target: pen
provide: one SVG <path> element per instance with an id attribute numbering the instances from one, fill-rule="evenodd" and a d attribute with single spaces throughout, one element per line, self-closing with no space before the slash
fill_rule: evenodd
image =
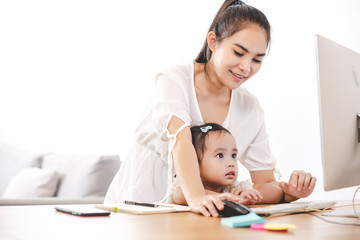
<path id="1" fill-rule="evenodd" d="M 152 207 L 154 208 L 159 206 L 157 204 L 149 203 L 140 202 L 125 200 L 124 203 L 130 205 L 135 205 L 148 207 Z"/>

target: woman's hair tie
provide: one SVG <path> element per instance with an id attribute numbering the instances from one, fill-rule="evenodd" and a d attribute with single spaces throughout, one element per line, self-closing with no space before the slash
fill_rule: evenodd
<path id="1" fill-rule="evenodd" d="M 244 2 L 240 0 L 236 0 L 229 6 L 238 5 L 243 5 L 244 3 Z"/>

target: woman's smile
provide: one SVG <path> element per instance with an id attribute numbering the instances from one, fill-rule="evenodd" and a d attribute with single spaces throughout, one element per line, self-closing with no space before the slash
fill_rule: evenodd
<path id="1" fill-rule="evenodd" d="M 232 75 L 235 80 L 239 82 L 244 81 L 246 80 L 247 76 L 246 76 L 232 72 L 230 69 L 229 71 Z"/>

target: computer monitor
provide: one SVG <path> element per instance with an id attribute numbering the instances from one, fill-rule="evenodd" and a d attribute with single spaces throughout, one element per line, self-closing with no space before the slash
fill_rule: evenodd
<path id="1" fill-rule="evenodd" d="M 317 66 L 320 115 L 321 143 L 324 189 L 326 191 L 360 185 L 360 119 L 360 79 L 360 54 L 338 44 L 320 35 L 316 35 Z"/>

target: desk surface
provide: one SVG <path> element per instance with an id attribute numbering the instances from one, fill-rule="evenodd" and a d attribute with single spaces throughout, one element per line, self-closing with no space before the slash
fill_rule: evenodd
<path id="1" fill-rule="evenodd" d="M 70 215 L 55 211 L 54 206 L 48 205 L 42 205 L 40 206 L 4 206 L 0 207 L 0 240 L 43 239 L 118 239 L 152 239 L 156 240 L 167 239 L 191 240 L 210 239 L 232 240 L 239 239 L 300 239 L 304 240 L 314 239 L 318 240 L 325 239 L 339 239 L 343 240 L 350 239 L 360 239 L 360 227 L 338 225 L 329 223 L 308 214 L 299 214 L 266 218 L 266 223 L 287 223 L 296 225 L 297 229 L 287 232 L 275 232 L 255 231 L 248 228 L 229 228 L 221 225 L 220 218 L 205 217 L 191 212 L 148 215 L 135 215 L 123 213 L 113 213 L 107 217 L 82 217 Z M 327 217 L 327 219 L 334 221 L 360 224 L 360 219 L 350 218 Z"/>

